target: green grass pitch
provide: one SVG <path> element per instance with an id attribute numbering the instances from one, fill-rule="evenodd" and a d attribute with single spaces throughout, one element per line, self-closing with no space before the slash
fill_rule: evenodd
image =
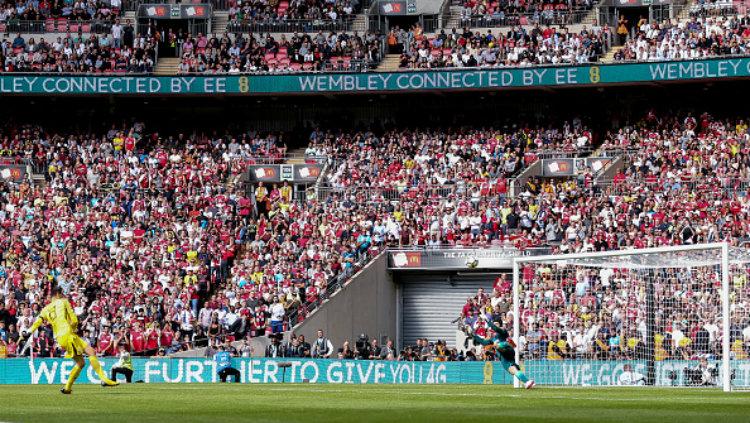
<path id="1" fill-rule="evenodd" d="M 717 389 L 603 388 L 596 389 L 542 387 L 529 391 L 502 386 L 455 385 L 451 386 L 333 385 L 156 385 L 134 384 L 105 389 L 94 385 L 76 385 L 72 395 L 64 396 L 58 392 L 59 386 L 0 386 L 0 422 L 66 422 L 73 423 L 96 422 L 110 423 L 127 422 L 261 422 L 485 422 L 573 422 L 577 423 L 636 422 L 680 423 L 701 422 L 715 423 L 750 422 L 750 393 L 724 393 Z"/>

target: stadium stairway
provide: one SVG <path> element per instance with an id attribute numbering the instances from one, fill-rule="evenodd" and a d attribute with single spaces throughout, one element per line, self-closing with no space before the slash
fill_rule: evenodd
<path id="1" fill-rule="evenodd" d="M 135 25 L 137 21 L 136 16 L 136 11 L 130 10 L 124 12 L 123 19 L 120 21 L 124 23 L 128 21 L 128 20 Z"/>
<path id="2" fill-rule="evenodd" d="M 170 76 L 178 74 L 180 62 L 180 58 L 159 58 L 157 62 L 156 66 L 154 70 L 154 74 L 158 76 Z"/>
<path id="3" fill-rule="evenodd" d="M 352 24 L 352 30 L 360 33 L 368 31 L 368 16 L 364 14 L 357 14 Z"/>
<path id="4" fill-rule="evenodd" d="M 219 36 L 223 35 L 226 31 L 229 20 L 228 11 L 219 11 L 217 10 L 213 12 L 213 16 L 211 24 L 211 32 Z"/>
<path id="5" fill-rule="evenodd" d="M 305 148 L 298 148 L 288 152 L 287 155 L 288 157 L 286 161 L 287 164 L 305 164 L 305 157 L 304 159 L 305 152 Z"/>
<path id="6" fill-rule="evenodd" d="M 609 63 L 614 61 L 614 55 L 618 52 L 623 49 L 623 46 L 614 46 L 602 56 L 600 60 L 603 63 Z"/>
<path id="7" fill-rule="evenodd" d="M 400 54 L 387 54 L 379 64 L 375 70 L 379 72 L 389 72 L 398 71 L 400 66 Z"/>

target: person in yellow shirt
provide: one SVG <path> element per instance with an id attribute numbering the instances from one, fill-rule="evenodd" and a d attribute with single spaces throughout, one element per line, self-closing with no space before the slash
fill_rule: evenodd
<path id="1" fill-rule="evenodd" d="M 84 353 L 88 356 L 89 362 L 99 377 L 103 386 L 116 386 L 120 384 L 107 378 L 96 356 L 95 350 L 85 341 L 76 334 L 78 323 L 78 319 L 71 306 L 59 287 L 54 287 L 51 293 L 52 297 L 50 303 L 44 307 L 28 331 L 22 334 L 22 339 L 28 338 L 32 334 L 44 323 L 51 324 L 56 343 L 66 351 L 65 358 L 71 358 L 76 362 L 65 385 L 60 392 L 64 394 L 72 394 L 72 386 L 85 366 L 85 362 L 83 358 Z"/>
<path id="2" fill-rule="evenodd" d="M 567 356 L 569 351 L 569 346 L 566 340 L 561 338 L 558 333 L 553 333 L 549 342 L 547 346 L 547 360 L 561 360 Z"/>
<path id="3" fill-rule="evenodd" d="M 292 197 L 292 193 L 293 191 L 291 186 L 289 186 L 288 181 L 284 181 L 282 187 L 278 190 L 280 190 L 280 196 L 284 203 L 288 203 L 291 202 Z"/>
<path id="4" fill-rule="evenodd" d="M 114 150 L 118 153 L 122 150 L 124 144 L 124 140 L 121 133 L 118 133 L 114 138 L 112 142 Z"/>
<path id="5" fill-rule="evenodd" d="M 198 281 L 197 277 L 192 270 L 188 270 L 187 274 L 184 276 L 183 280 L 184 286 L 187 286 L 196 285 Z"/>

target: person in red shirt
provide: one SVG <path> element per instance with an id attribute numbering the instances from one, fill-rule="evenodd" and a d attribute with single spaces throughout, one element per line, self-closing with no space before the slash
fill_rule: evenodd
<path id="1" fill-rule="evenodd" d="M 110 329 L 108 325 L 104 325 L 102 331 L 97 340 L 97 346 L 96 351 L 97 355 L 108 356 L 114 355 L 116 351 L 114 341 L 114 336 L 110 333 Z"/>
<path id="2" fill-rule="evenodd" d="M 130 341 L 132 348 L 133 355 L 137 354 L 142 353 L 146 350 L 146 340 L 145 335 L 141 328 L 140 323 L 135 323 L 130 333 Z"/>
<path id="3" fill-rule="evenodd" d="M 146 341 L 146 345 L 145 347 L 148 354 L 155 354 L 159 347 L 159 339 L 160 335 L 158 330 L 155 324 L 150 324 L 147 329 L 145 335 Z"/>

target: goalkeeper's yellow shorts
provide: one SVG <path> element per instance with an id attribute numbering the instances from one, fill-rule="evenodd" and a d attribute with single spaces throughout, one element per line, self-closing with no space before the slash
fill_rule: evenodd
<path id="1" fill-rule="evenodd" d="M 66 351 L 65 358 L 72 358 L 76 356 L 83 356 L 85 349 L 88 345 L 86 341 L 85 341 L 77 335 L 72 333 L 70 334 L 63 335 L 56 339 L 56 340 L 60 347 Z"/>

